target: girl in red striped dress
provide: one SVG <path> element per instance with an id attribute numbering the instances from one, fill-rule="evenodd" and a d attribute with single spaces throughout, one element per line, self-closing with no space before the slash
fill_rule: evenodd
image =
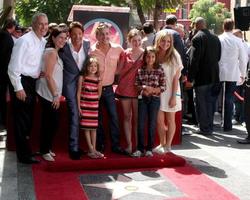
<path id="1" fill-rule="evenodd" d="M 99 65 L 97 59 L 94 57 L 90 57 L 87 62 L 86 66 L 81 74 L 79 78 L 78 85 L 77 100 L 78 98 L 78 106 L 80 117 L 80 128 L 84 130 L 87 144 L 89 149 L 88 156 L 91 158 L 101 158 L 105 156 L 96 150 L 96 130 L 98 126 L 98 112 L 99 98 L 101 95 L 101 82 L 99 76 Z"/>

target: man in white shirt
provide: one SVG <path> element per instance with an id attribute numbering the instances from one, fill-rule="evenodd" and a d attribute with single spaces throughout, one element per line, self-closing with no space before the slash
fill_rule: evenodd
<path id="1" fill-rule="evenodd" d="M 16 151 L 19 162 L 29 164 L 38 163 L 39 161 L 35 159 L 32 155 L 31 149 L 29 143 L 29 139 L 31 131 L 33 118 L 33 114 L 35 102 L 36 93 L 35 88 L 35 83 L 40 74 L 40 63 L 46 41 L 43 37 L 47 32 L 48 28 L 48 19 L 45 13 L 38 13 L 33 16 L 32 21 L 32 31 L 24 35 L 18 39 L 14 46 L 12 53 L 10 62 L 8 68 L 8 74 L 13 87 L 11 91 L 13 103 L 14 128 L 14 132 L 16 144 Z"/>
<path id="2" fill-rule="evenodd" d="M 241 39 L 237 38 L 232 32 L 234 27 L 234 21 L 231 19 L 225 19 L 223 25 L 224 33 L 219 36 L 220 41 L 222 50 L 221 57 L 219 64 L 220 77 L 220 81 L 225 84 L 225 88 L 224 95 L 225 93 L 224 108 L 224 120 L 223 127 L 224 131 L 232 131 L 233 102 L 233 94 L 235 90 L 237 82 L 242 83 L 245 78 L 246 74 L 246 70 L 248 58 L 246 51 Z"/>

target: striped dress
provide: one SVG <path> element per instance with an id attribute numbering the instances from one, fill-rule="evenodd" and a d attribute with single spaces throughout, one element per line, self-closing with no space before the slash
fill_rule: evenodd
<path id="1" fill-rule="evenodd" d="M 80 124 L 80 128 L 86 130 L 93 130 L 97 129 L 98 125 L 98 107 L 99 103 L 98 94 L 98 88 L 99 78 L 95 77 L 85 77 L 83 82 L 82 83 L 81 95 L 80 102 L 81 113 Z"/>

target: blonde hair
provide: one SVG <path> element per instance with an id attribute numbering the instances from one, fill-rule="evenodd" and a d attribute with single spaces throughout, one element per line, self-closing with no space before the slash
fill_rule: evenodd
<path id="1" fill-rule="evenodd" d="M 96 36 L 100 34 L 104 29 L 110 29 L 111 27 L 111 25 L 105 22 L 100 22 L 97 27 L 95 31 Z"/>
<path id="2" fill-rule="evenodd" d="M 170 63 L 174 63 L 176 60 L 177 62 L 176 51 L 173 45 L 173 38 L 172 34 L 166 31 L 160 31 L 156 37 L 155 46 L 155 48 L 158 56 L 159 51 L 161 51 L 160 47 L 160 43 L 163 39 L 170 38 L 170 46 L 166 51 L 164 59 L 164 62 Z M 158 59 L 157 57 L 157 61 L 158 63 Z"/>
<path id="3" fill-rule="evenodd" d="M 127 35 L 127 41 L 130 43 L 133 37 L 138 36 L 142 36 L 141 33 L 142 32 L 137 29 L 133 28 L 134 29 L 131 29 Z"/>

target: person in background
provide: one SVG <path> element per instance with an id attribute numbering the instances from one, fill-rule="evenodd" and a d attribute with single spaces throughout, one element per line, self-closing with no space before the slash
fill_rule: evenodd
<path id="1" fill-rule="evenodd" d="M 235 124 L 239 124 L 243 125 L 245 121 L 244 110 L 244 102 L 241 97 L 244 97 L 245 89 L 245 85 L 244 83 L 241 85 L 237 85 L 234 94 L 237 94 L 235 95 L 234 96 L 234 119 L 232 120 L 232 124 L 235 125 Z M 248 53 L 248 46 L 247 42 L 243 39 L 243 35 L 241 30 L 239 29 L 234 29 L 233 32 L 234 35 L 242 40 L 243 43 L 246 51 Z M 250 55 L 248 54 L 248 59 Z"/>
<path id="2" fill-rule="evenodd" d="M 233 130 L 232 129 L 233 105 L 233 101 L 234 93 L 236 88 L 236 84 L 242 84 L 245 80 L 247 64 L 248 60 L 247 52 L 241 39 L 237 37 L 232 33 L 234 26 L 234 21 L 228 18 L 224 20 L 223 26 L 224 32 L 219 37 L 221 44 L 221 58 L 219 64 L 219 76 L 220 80 L 223 85 L 223 93 L 225 97 L 224 104 L 224 108 L 223 117 L 224 115 L 223 124 L 223 129 L 225 132 Z"/>
<path id="3" fill-rule="evenodd" d="M 157 35 L 156 39 L 155 46 L 157 53 L 157 60 L 161 65 L 164 71 L 166 78 L 166 86 L 167 90 L 160 94 L 160 109 L 158 115 L 158 121 L 157 119 L 159 139 L 160 143 L 153 151 L 159 154 L 163 154 L 171 151 L 171 146 L 174 135 L 176 130 L 175 115 L 176 112 L 182 109 L 181 99 L 181 95 L 179 79 L 181 75 L 181 71 L 183 67 L 181 59 L 179 53 L 174 49 L 173 42 L 173 35 L 167 32 L 162 32 L 161 34 Z"/>
<path id="4" fill-rule="evenodd" d="M 93 57 L 90 57 L 87 62 L 86 65 L 79 78 L 78 85 L 77 100 L 78 98 L 78 106 L 80 117 L 80 129 L 84 130 L 86 140 L 88 147 L 88 151 L 87 155 L 91 158 L 103 158 L 104 156 L 102 153 L 96 150 L 96 130 L 98 127 L 98 113 L 99 99 L 101 95 L 102 86 L 99 74 L 99 65 L 97 59 Z"/>
<path id="5" fill-rule="evenodd" d="M 21 37 L 23 34 L 23 28 L 19 25 L 18 25 L 14 28 L 16 29 L 12 32 L 11 36 L 12 34 L 12 38 L 14 42 L 15 43 L 17 39 Z"/>
<path id="6" fill-rule="evenodd" d="M 46 14 L 42 13 L 36 13 L 32 19 L 32 31 L 24 35 L 18 39 L 14 46 L 8 68 L 8 74 L 12 85 L 11 89 L 11 98 L 13 102 L 14 129 L 14 133 L 16 144 L 16 152 L 19 162 L 29 164 L 38 163 L 39 161 L 33 156 L 30 145 L 30 140 L 29 142 L 33 122 L 33 118 L 36 96 L 36 79 L 40 76 L 41 68 L 41 61 L 46 41 L 44 38 L 47 32 L 48 28 L 48 19 Z"/>
<path id="7" fill-rule="evenodd" d="M 123 55 L 120 59 L 119 64 L 120 69 L 118 73 L 120 78 L 119 77 L 118 85 L 115 92 L 121 103 L 122 108 L 123 112 L 123 122 L 124 132 L 126 137 L 127 147 L 125 150 L 127 154 L 132 154 L 132 131 L 135 135 L 135 139 L 137 137 L 138 105 L 138 98 L 137 100 L 138 95 L 137 88 L 135 84 L 136 75 L 138 70 L 143 64 L 143 50 L 141 47 L 141 32 L 136 29 L 131 29 L 127 36 L 128 43 L 130 44 L 131 48 L 126 49 Z M 136 139 L 135 144 L 138 143 Z"/>
<path id="8" fill-rule="evenodd" d="M 142 48 L 144 49 L 148 46 L 153 46 L 154 39 L 155 37 L 154 28 L 152 24 L 148 22 L 145 22 L 143 25 L 143 31 L 145 35 L 145 36 L 142 40 Z"/>
<path id="9" fill-rule="evenodd" d="M 69 29 L 69 34 L 70 38 L 62 50 L 59 51 L 59 55 L 63 62 L 64 67 L 63 76 L 63 95 L 66 99 L 68 109 L 69 121 L 69 155 L 72 160 L 78 160 L 82 158 L 83 152 L 79 147 L 79 113 L 77 103 L 77 89 L 80 72 L 83 68 L 89 52 L 90 44 L 89 40 L 84 39 L 84 30 L 82 24 L 79 22 L 75 21 L 70 24 Z"/>
<path id="10" fill-rule="evenodd" d="M 42 154 L 42 158 L 47 161 L 54 161 L 55 154 L 52 150 L 52 145 L 53 139 L 59 124 L 59 115 L 60 99 L 62 94 L 63 74 L 63 65 L 62 61 L 58 55 L 58 51 L 63 48 L 66 42 L 67 37 L 66 32 L 58 28 L 54 28 L 51 32 L 44 50 L 43 56 L 41 64 L 41 69 L 44 75 L 37 80 L 36 85 L 36 90 L 39 96 L 39 99 L 41 103 L 42 110 L 40 142 L 40 153 Z"/>
<path id="11" fill-rule="evenodd" d="M 97 41 L 91 48 L 90 55 L 96 57 L 100 66 L 100 77 L 102 81 L 102 94 L 99 103 L 99 108 L 97 136 L 97 150 L 104 151 L 104 147 L 105 139 L 103 125 L 103 116 L 102 107 L 104 106 L 107 111 L 109 119 L 109 123 L 111 139 L 111 148 L 112 152 L 120 154 L 124 154 L 124 150 L 120 146 L 120 135 L 119 122 L 118 115 L 116 107 L 115 96 L 113 89 L 113 85 L 115 76 L 117 70 L 118 64 L 121 54 L 123 54 L 123 49 L 120 45 L 110 42 L 110 25 L 106 23 L 100 22 L 96 29 L 96 37 Z"/>
<path id="12" fill-rule="evenodd" d="M 197 17 L 195 20 L 195 28 L 198 32 L 194 36 L 191 41 L 191 45 L 190 49 L 188 71 L 188 80 L 186 85 L 194 86 L 195 94 L 195 106 L 197 118 L 199 125 L 199 129 L 197 132 L 198 134 L 209 135 L 213 134 L 213 123 L 216 101 L 220 91 L 219 74 L 219 62 L 221 55 L 221 45 L 218 37 L 212 34 L 207 28 L 205 19 L 201 17 Z"/>
<path id="13" fill-rule="evenodd" d="M 14 45 L 14 43 L 13 39 L 11 35 L 15 30 L 15 28 L 17 24 L 15 20 L 11 19 L 7 19 L 4 24 L 3 30 L 0 31 L 0 131 L 5 130 L 6 126 L 7 126 L 6 122 L 7 110 L 6 111 L 7 105 L 7 99 L 6 101 L 7 90 L 9 83 L 9 79 L 7 71 L 8 70 L 8 66 L 11 56 L 12 49 Z"/>
<path id="14" fill-rule="evenodd" d="M 160 95 L 166 88 L 166 82 L 165 75 L 163 70 L 156 61 L 156 50 L 150 46 L 145 49 L 144 53 L 143 58 L 145 64 L 142 68 L 138 69 L 138 72 L 136 78 L 136 84 L 141 97 L 138 101 L 138 141 L 137 150 L 131 155 L 134 157 L 139 157 L 144 156 L 151 157 L 153 156 L 152 151 L 154 144 L 157 117 L 159 109 L 160 103 Z M 144 143 L 145 138 L 144 135 L 145 125 L 146 119 L 148 122 L 147 129 L 147 145 L 145 148 Z M 144 155 L 144 150 L 146 151 Z"/>

